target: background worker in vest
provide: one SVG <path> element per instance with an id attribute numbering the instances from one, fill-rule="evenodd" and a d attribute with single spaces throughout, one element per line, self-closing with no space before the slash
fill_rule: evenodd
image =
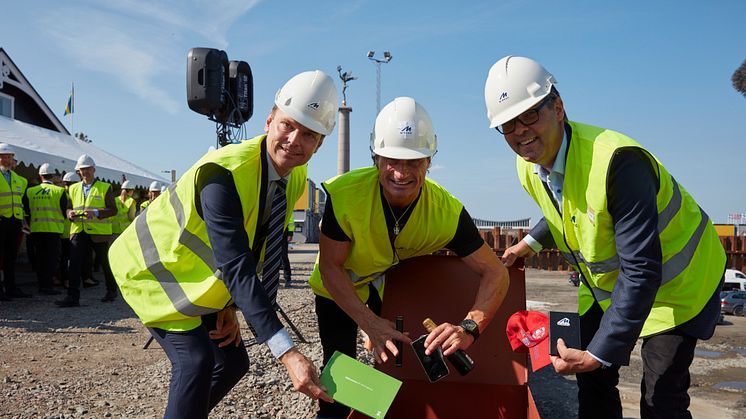
<path id="1" fill-rule="evenodd" d="M 134 185 L 129 180 L 125 180 L 122 184 L 120 194 L 115 201 L 117 208 L 117 214 L 112 224 L 112 230 L 114 238 L 123 232 L 126 227 L 129 226 L 136 216 L 136 202 L 132 197 L 134 190 Z"/>
<path id="2" fill-rule="evenodd" d="M 60 237 L 64 230 L 66 212 L 68 201 L 64 188 L 53 183 L 55 171 L 48 162 L 39 167 L 39 175 L 41 179 L 41 184 L 27 189 L 24 199 L 24 207 L 28 215 L 31 235 L 36 252 L 36 271 L 39 287 L 39 293 L 45 295 L 59 295 L 59 291 L 53 289 L 52 278 L 59 268 L 60 254 Z"/>
<path id="3" fill-rule="evenodd" d="M 629 364 L 630 354 L 638 337 L 642 337 L 643 374 L 640 407 L 642 418 L 689 417 L 689 369 L 697 340 L 711 338 L 719 315 L 719 294 L 726 261 L 724 250 L 708 217 L 654 156 L 638 143 L 620 133 L 567 120 L 563 101 L 555 87 L 556 79 L 536 61 L 522 57 L 508 56 L 496 62 L 489 72 L 485 87 L 485 96 L 490 127 L 498 129 L 517 156 L 517 168 L 522 185 L 542 209 L 544 218 L 524 240 L 506 250 L 502 260 L 509 266 L 518 257 L 528 257 L 549 246 L 558 248 L 583 278 L 579 291 L 582 350 L 567 349 L 563 342 L 558 343 L 559 357 L 552 358 L 555 371 L 564 374 L 576 373 L 579 390 L 580 418 L 623 417 L 617 385 L 619 366 Z"/>
<path id="4" fill-rule="evenodd" d="M 154 199 L 160 196 L 162 187 L 161 182 L 157 181 L 153 181 L 149 186 L 148 195 L 148 199 L 140 204 L 140 213 L 151 204 Z"/>
<path id="5" fill-rule="evenodd" d="M 15 267 L 20 235 L 24 225 L 24 212 L 22 200 L 27 186 L 27 180 L 11 169 L 15 166 L 14 149 L 6 143 L 0 143 L 0 171 L 2 175 L 0 181 L 0 256 L 3 272 L 3 282 L 0 288 L 0 300 L 5 301 L 15 298 L 27 298 L 32 296 L 17 287 L 15 281 Z"/>
<path id="6" fill-rule="evenodd" d="M 330 76 L 318 70 L 300 73 L 289 80 L 276 94 L 275 105 L 266 119 L 263 135 L 207 153 L 164 193 L 164 199 L 156 199 L 114 243 L 110 255 L 110 261 L 123 296 L 165 351 L 173 366 L 165 417 L 207 418 L 209 412 L 248 371 L 248 355 L 242 341 L 235 311 L 237 307 L 256 333 L 257 342 L 266 343 L 274 357 L 283 363 L 296 390 L 314 399 L 332 400 L 321 386 L 316 368 L 295 346 L 275 314 L 274 303 L 278 287 L 283 231 L 292 213 L 292 204 L 300 197 L 306 184 L 306 164 L 334 127 L 338 103 L 337 91 Z"/>
<path id="7" fill-rule="evenodd" d="M 65 220 L 64 229 L 61 238 L 61 247 L 59 275 L 59 282 L 64 288 L 68 288 L 69 284 L 69 267 L 71 243 L 70 238 L 71 222 L 65 213 Z M 69 188 L 72 184 L 77 183 L 80 179 L 76 172 L 72 171 L 64 174 L 62 181 L 64 186 L 67 202 L 70 202 Z"/>
<path id="8" fill-rule="evenodd" d="M 117 211 L 115 200 L 111 184 L 95 179 L 95 163 L 92 157 L 84 154 L 78 158 L 75 168 L 83 181 L 73 184 L 69 187 L 70 203 L 67 212 L 67 218 L 72 221 L 71 234 L 70 281 L 66 298 L 55 303 L 61 307 L 79 307 L 81 279 L 86 263 L 90 264 L 93 250 L 98 254 L 106 255 L 108 250 L 112 232 L 112 224 L 110 218 L 116 215 Z M 106 302 L 112 301 L 116 298 L 117 292 L 116 283 L 110 269 L 107 257 L 101 257 L 102 265 L 107 290 L 101 301 Z"/>
<path id="9" fill-rule="evenodd" d="M 295 224 L 293 219 L 287 223 L 287 225 L 284 232 L 284 236 L 282 252 L 282 267 L 284 279 L 284 283 L 285 287 L 291 287 L 292 274 L 291 265 L 289 259 L 289 243 L 293 240 L 294 232 L 294 228 Z"/>
<path id="10" fill-rule="evenodd" d="M 351 171 L 323 183 L 327 198 L 321 229 L 318 259 L 309 281 L 314 292 L 324 364 L 337 350 L 355 358 L 358 326 L 366 333 L 377 362 L 386 362 L 390 355 L 397 356 L 396 341 L 410 343 L 410 338 L 395 329 L 393 322 L 380 317 L 382 291 L 387 270 L 402 260 L 433 253 L 445 247 L 457 254 L 470 269 L 482 277 L 474 304 L 464 318 L 440 324 L 426 339 L 428 354 L 442 345 L 445 355 L 470 347 L 489 323 L 506 294 L 508 287 L 508 273 L 499 259 L 484 242 L 470 216 L 461 203 L 446 190 L 425 176 L 437 148 L 437 140 L 429 115 L 422 106 L 409 97 L 399 97 L 385 106 L 377 116 L 370 146 L 375 166 Z M 346 417 L 350 410 L 345 406 L 320 402 L 319 418 Z"/>

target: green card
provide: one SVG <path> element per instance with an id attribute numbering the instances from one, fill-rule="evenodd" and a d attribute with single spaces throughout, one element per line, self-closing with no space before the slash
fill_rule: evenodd
<path id="1" fill-rule="evenodd" d="M 402 382 L 337 351 L 333 355 L 323 370 L 320 378 L 322 383 L 326 388 L 328 393 L 336 402 L 341 403 L 373 418 L 383 418 L 386 414 L 402 383 Z"/>

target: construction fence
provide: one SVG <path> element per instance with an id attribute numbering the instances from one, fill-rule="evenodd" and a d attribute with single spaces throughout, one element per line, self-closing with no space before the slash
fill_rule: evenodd
<path id="1" fill-rule="evenodd" d="M 517 243 L 527 234 L 527 230 L 521 229 L 502 229 L 498 226 L 491 229 L 480 229 L 480 233 L 488 246 L 490 246 L 497 255 L 502 255 L 507 248 Z M 721 236 L 720 240 L 727 254 L 727 262 L 726 267 L 740 270 L 746 273 L 746 236 Z M 538 254 L 525 260 L 525 267 L 532 268 L 553 271 L 570 271 L 571 267 L 557 249 L 544 249 Z"/>

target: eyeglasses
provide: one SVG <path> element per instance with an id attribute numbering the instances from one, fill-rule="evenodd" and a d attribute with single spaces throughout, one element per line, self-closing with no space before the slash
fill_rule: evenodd
<path id="1" fill-rule="evenodd" d="M 494 128 L 503 135 L 511 134 L 516 129 L 516 120 L 520 121 L 525 127 L 536 123 L 539 119 L 539 111 L 555 96 L 551 94 L 541 101 L 537 107 L 527 110 L 515 118 Z"/>

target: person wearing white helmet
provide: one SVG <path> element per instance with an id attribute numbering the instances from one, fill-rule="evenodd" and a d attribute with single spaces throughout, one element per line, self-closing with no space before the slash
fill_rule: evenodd
<path id="1" fill-rule="evenodd" d="M 324 364 L 336 350 L 355 358 L 358 325 L 366 334 L 376 360 L 379 364 L 398 354 L 396 341 L 410 343 L 409 337 L 396 330 L 392 322 L 379 316 L 386 272 L 400 261 L 432 253 L 443 248 L 448 248 L 462 258 L 466 265 L 481 277 L 480 287 L 473 306 L 463 319 L 453 319 L 438 326 L 426 339 L 427 354 L 442 346 L 446 355 L 468 348 L 488 325 L 507 292 L 508 284 L 507 270 L 484 242 L 465 207 L 445 189 L 425 176 L 437 149 L 437 140 L 430 117 L 424 107 L 409 97 L 399 97 L 385 106 L 377 116 L 370 143 L 374 166 L 354 170 L 321 183 L 328 196 L 322 221 L 318 259 L 308 283 L 314 292 Z M 318 417 L 346 417 L 351 410 L 345 406 L 320 402 Z"/>
<path id="2" fill-rule="evenodd" d="M 61 235 L 61 254 L 59 268 L 59 276 L 54 283 L 54 285 L 61 285 L 66 288 L 69 286 L 69 267 L 71 244 L 70 237 L 70 233 L 72 222 L 65 215 L 65 220 L 63 233 Z M 69 187 L 73 184 L 79 182 L 80 178 L 75 171 L 68 171 L 63 176 L 62 181 L 68 203 L 70 202 L 69 191 Z"/>
<path id="3" fill-rule="evenodd" d="M 0 143 L 0 171 L 2 175 L 0 181 L 0 257 L 2 261 L 3 279 L 0 288 L 0 301 L 5 301 L 15 298 L 27 298 L 31 296 L 16 286 L 15 279 L 15 266 L 20 236 L 25 224 L 22 200 L 27 187 L 27 179 L 17 174 L 13 169 L 15 165 L 15 152 L 12 146 L 6 143 Z"/>
<path id="4" fill-rule="evenodd" d="M 154 181 L 150 183 L 148 191 L 148 199 L 140 204 L 140 213 L 144 210 L 160 195 L 162 190 L 162 183 L 158 181 Z"/>
<path id="5" fill-rule="evenodd" d="M 110 251 L 110 261 L 123 297 L 165 351 L 172 364 L 172 374 L 165 416 L 206 418 L 211 410 L 248 371 L 248 356 L 241 338 L 235 311 L 239 308 L 255 333 L 257 342 L 267 344 L 272 354 L 283 363 L 295 389 L 314 399 L 332 401 L 320 384 L 317 368 L 296 347 L 278 319 L 274 308 L 279 281 L 279 250 L 284 226 L 292 215 L 293 205 L 306 187 L 307 163 L 333 129 L 338 105 L 337 91 L 330 76 L 318 70 L 300 73 L 289 80 L 276 94 L 274 106 L 265 120 L 264 135 L 208 152 L 158 199 L 154 200 L 115 241 Z"/>
<path id="6" fill-rule="evenodd" d="M 489 72 L 485 86 L 485 97 L 490 128 L 498 129 L 517 156 L 517 169 L 521 184 L 542 210 L 544 217 L 525 239 L 504 251 L 503 260 L 509 266 L 518 257 L 528 257 L 549 246 L 558 248 L 575 270 L 581 272 L 583 282 L 579 289 L 581 349 L 567 348 L 561 340 L 557 344 L 559 356 L 552 358 L 554 369 L 561 374 L 577 374 L 580 418 L 619 418 L 623 416 L 617 385 L 619 367 L 627 364 L 638 338 L 642 338 L 643 378 L 641 388 L 640 410 L 642 418 L 689 417 L 689 369 L 698 339 L 710 339 L 719 315 L 719 293 L 726 261 L 725 253 L 710 219 L 687 192 L 666 170 L 662 163 L 639 143 L 618 132 L 568 120 L 563 101 L 555 87 L 556 79 L 536 61 L 525 57 L 507 56 L 496 62 Z"/>
<path id="7" fill-rule="evenodd" d="M 53 183 L 56 173 L 49 163 L 43 163 L 39 168 L 38 174 L 41 180 L 40 184 L 27 189 L 24 199 L 24 206 L 30 228 L 30 234 L 29 238 L 33 243 L 35 250 L 35 270 L 39 286 L 39 293 L 45 295 L 57 295 L 60 291 L 54 290 L 52 282 L 53 275 L 58 271 L 61 251 L 60 239 L 64 229 L 66 212 L 68 201 L 64 188 Z"/>
<path id="8" fill-rule="evenodd" d="M 126 179 L 122 184 L 120 194 L 115 201 L 117 208 L 117 214 L 113 221 L 112 228 L 112 232 L 115 237 L 122 233 L 131 223 L 135 218 L 137 209 L 136 202 L 132 196 L 135 188 L 133 183 Z"/>
<path id="9" fill-rule="evenodd" d="M 117 292 L 116 284 L 106 257 L 111 239 L 112 229 L 111 217 L 115 216 L 117 212 L 114 193 L 111 184 L 95 179 L 95 162 L 89 155 L 83 154 L 78 158 L 75 168 L 81 178 L 81 182 L 72 184 L 69 188 L 70 203 L 67 212 L 67 217 L 71 222 L 71 250 L 69 270 L 69 284 L 66 298 L 55 302 L 59 306 L 65 308 L 79 306 L 81 279 L 94 251 L 101 266 L 105 278 L 106 292 L 101 301 L 106 302 L 112 301 L 116 298 Z"/>

